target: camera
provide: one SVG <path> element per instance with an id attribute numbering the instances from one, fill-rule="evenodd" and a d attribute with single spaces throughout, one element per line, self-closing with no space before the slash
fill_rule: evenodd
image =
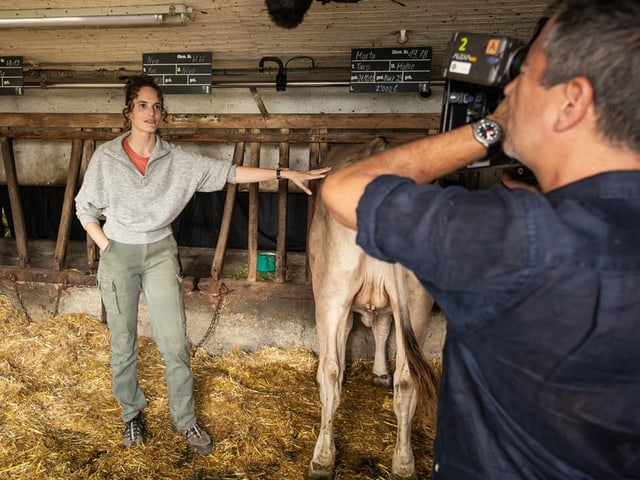
<path id="1" fill-rule="evenodd" d="M 528 45 L 521 41 L 506 36 L 476 33 L 455 32 L 447 47 L 443 63 L 444 67 L 445 86 L 443 100 L 443 111 L 441 117 L 441 131 L 447 131 L 464 124 L 472 123 L 485 117 L 494 110 L 503 98 L 503 87 L 516 77 L 527 53 Z M 505 167 L 519 164 L 516 160 L 498 152 L 468 166 L 467 171 L 490 167 Z"/>
<path id="2" fill-rule="evenodd" d="M 455 32 L 448 44 L 445 54 L 444 71 L 444 78 L 490 87 L 502 88 L 518 75 L 520 67 L 526 55 L 528 47 L 523 41 L 504 36 L 474 33 Z"/>
<path id="3" fill-rule="evenodd" d="M 445 83 L 443 94 L 443 108 L 440 121 L 440 131 L 445 132 L 462 125 L 478 121 L 493 112 L 503 98 L 502 89 L 492 86 L 488 86 L 447 79 Z M 500 151 L 468 166 L 466 170 L 490 167 L 500 167 L 517 164 L 516 160 L 505 155 Z"/>
<path id="4" fill-rule="evenodd" d="M 493 112 L 503 98 L 503 88 L 519 74 L 520 67 L 526 56 L 530 46 L 539 34 L 549 17 L 542 17 L 537 21 L 532 38 L 528 44 L 517 39 L 502 35 L 460 32 L 454 33 L 447 47 L 443 61 L 445 84 L 440 130 L 444 132 L 465 124 L 475 122 Z M 516 160 L 500 152 L 487 157 L 468 166 L 466 171 L 492 167 L 512 167 L 517 177 L 531 183 L 535 182 L 533 174 Z"/>

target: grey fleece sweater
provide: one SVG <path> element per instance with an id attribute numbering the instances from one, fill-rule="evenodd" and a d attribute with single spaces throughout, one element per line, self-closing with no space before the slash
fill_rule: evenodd
<path id="1" fill-rule="evenodd" d="M 76 213 L 83 227 L 90 223 L 105 219 L 103 229 L 107 237 L 123 243 L 140 244 L 155 242 L 171 234 L 171 224 L 184 208 L 196 191 L 217 191 L 223 189 L 226 183 L 235 183 L 235 168 L 229 161 L 213 159 L 157 138 L 155 147 L 150 157 L 145 175 L 141 174 L 124 151 L 122 142 L 129 132 L 98 147 L 89 164 L 81 187 L 75 199 Z"/>

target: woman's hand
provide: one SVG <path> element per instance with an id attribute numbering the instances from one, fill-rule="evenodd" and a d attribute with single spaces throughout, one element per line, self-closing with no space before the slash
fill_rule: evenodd
<path id="1" fill-rule="evenodd" d="M 313 192 L 307 187 L 308 181 L 322 179 L 326 176 L 331 167 L 324 167 L 322 168 L 305 171 L 286 169 L 281 169 L 281 178 L 290 180 L 296 184 L 302 190 L 309 195 Z"/>
<path id="2" fill-rule="evenodd" d="M 98 222 L 90 222 L 85 227 L 87 233 L 98 247 L 101 253 L 105 250 L 108 245 L 110 240 L 104 233 L 101 226 Z"/>
<path id="3" fill-rule="evenodd" d="M 307 194 L 311 194 L 311 191 L 306 184 L 310 181 L 324 178 L 331 167 L 324 167 L 322 168 L 305 171 L 289 169 L 280 169 L 280 179 L 287 179 L 292 181 Z M 236 166 L 236 183 L 252 183 L 272 180 L 277 178 L 277 170 L 264 168 Z"/>

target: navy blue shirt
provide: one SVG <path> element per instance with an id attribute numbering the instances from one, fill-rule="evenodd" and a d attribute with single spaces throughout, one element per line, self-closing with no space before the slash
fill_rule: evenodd
<path id="1" fill-rule="evenodd" d="M 474 193 L 461 188 L 420 185 L 399 176 L 382 176 L 370 183 L 358 207 L 358 243 L 370 255 L 386 261 L 400 262 L 414 271 L 445 313 L 447 324 L 433 473 L 433 479 L 559 479 L 640 479 L 640 171 L 603 173 L 541 195 L 522 189 L 508 190 L 501 186 Z"/>

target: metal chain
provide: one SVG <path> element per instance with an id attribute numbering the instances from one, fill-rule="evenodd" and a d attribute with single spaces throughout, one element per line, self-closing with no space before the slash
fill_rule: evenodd
<path id="1" fill-rule="evenodd" d="M 11 286 L 14 292 L 19 306 L 26 319 L 29 323 L 33 322 L 25 306 L 23 301 L 22 296 L 18 288 L 18 282 L 14 274 L 10 274 L 8 278 Z"/>
<path id="2" fill-rule="evenodd" d="M 218 323 L 224 297 L 229 291 L 225 284 L 221 283 L 218 289 L 216 294 L 217 300 L 214 311 L 209 326 L 207 330 L 199 342 L 196 344 L 192 350 L 191 354 L 192 358 L 196 353 L 199 348 L 201 348 L 213 333 Z"/>

